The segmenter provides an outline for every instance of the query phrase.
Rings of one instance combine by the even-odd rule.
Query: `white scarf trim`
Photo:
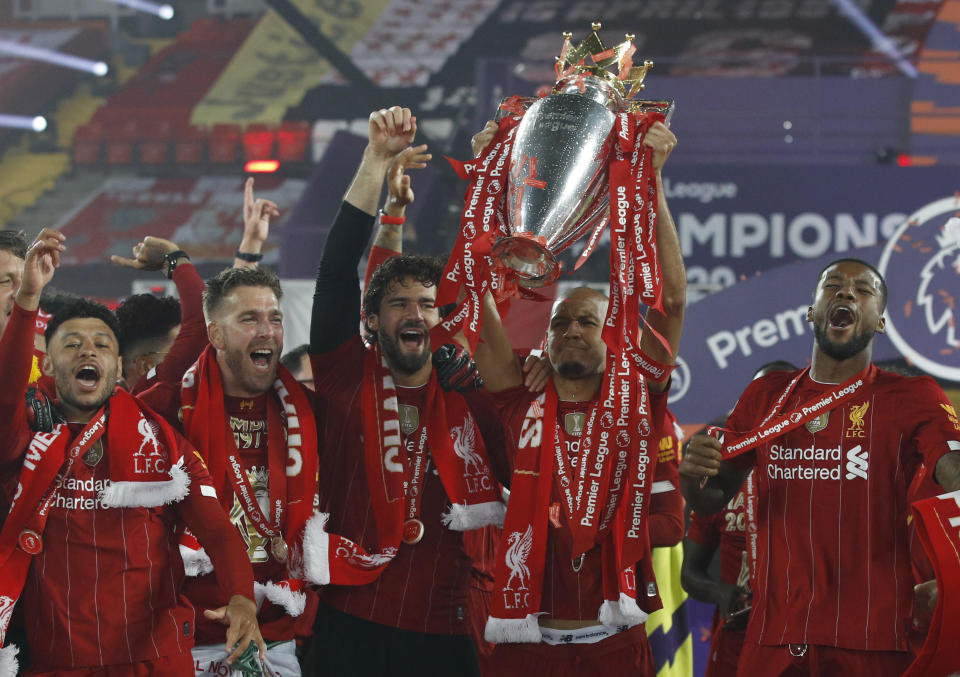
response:
[[[196,549],[180,544],[179,548],[184,567],[185,575],[189,577],[199,577],[213,572],[214,568],[212,563],[204,548]]]
[[[254,593],[258,611],[264,599],[283,608],[290,617],[298,617],[304,612],[306,604],[306,594],[301,591],[295,591],[286,586],[280,585],[271,581],[264,584],[254,582]]]
[[[10,644],[0,649],[0,677],[16,677],[18,671],[19,665],[16,657],[19,653],[19,649],[16,645]]]
[[[484,636],[485,640],[494,644],[511,643],[539,643],[542,639],[538,618],[538,614],[529,614],[523,619],[506,619],[489,616],[485,625]]]
[[[506,511],[506,505],[499,500],[471,505],[455,503],[451,504],[449,511],[442,515],[441,520],[444,526],[455,531],[467,531],[477,529],[491,524],[502,528]]]
[[[109,486],[100,492],[99,499],[104,507],[113,508],[134,507],[151,508],[181,501],[188,495],[191,479],[183,467],[182,459],[169,469],[171,480],[151,482],[135,482],[125,481],[111,482]]]
[[[303,569],[302,576],[307,582],[317,585],[326,585],[330,583],[329,543],[329,535],[325,528],[330,514],[315,511],[305,525],[303,540]]]
[[[640,609],[635,599],[620,591],[619,601],[604,600],[598,614],[598,620],[600,624],[613,627],[627,626],[632,627],[646,622],[648,615]]]

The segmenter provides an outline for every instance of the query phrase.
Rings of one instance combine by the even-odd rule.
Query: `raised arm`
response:
[[[483,314],[481,332],[481,339],[473,356],[479,372],[488,390],[492,392],[497,392],[521,385],[524,380],[520,362],[513,351],[492,295],[488,291],[483,300]]]
[[[394,107],[371,112],[368,133],[368,143],[357,171],[345,195],[344,200],[327,237],[317,275],[312,314],[310,350],[311,354],[321,354],[333,351],[357,332],[360,315],[360,288],[357,268],[369,241],[384,178],[395,156],[409,144],[416,132],[415,118],[410,115],[409,109]]]
[[[244,229],[242,239],[235,256],[233,268],[255,268],[262,257],[262,247],[269,234],[270,219],[279,216],[279,208],[275,202],[262,198],[254,199],[254,177],[249,177],[245,183],[244,189],[243,212]]]
[[[35,319],[43,289],[50,282],[59,263],[60,252],[64,251],[64,236],[58,231],[44,228],[27,251],[22,281],[15,298],[14,306],[0,341],[0,350],[3,358],[0,362],[0,382],[3,386],[0,390],[0,464],[6,464],[17,460],[21,455],[31,434],[26,421],[24,394],[27,390],[32,364]]]
[[[686,278],[679,238],[672,216],[668,207],[662,182],[661,169],[678,141],[673,133],[662,123],[655,123],[644,137],[644,144],[653,149],[653,165],[655,169],[658,192],[657,219],[657,242],[663,285],[663,313],[650,308],[646,316],[646,323],[666,339],[670,347],[669,353],[652,332],[642,331],[640,344],[645,353],[658,362],[673,365],[677,355],[683,326],[686,298]],[[658,383],[648,379],[648,384],[652,389],[660,391],[667,387],[667,382]]]

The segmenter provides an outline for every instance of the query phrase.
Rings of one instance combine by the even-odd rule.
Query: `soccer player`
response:
[[[723,510],[712,515],[704,515],[692,510],[683,545],[683,559],[681,574],[683,588],[694,598],[717,606],[712,622],[710,650],[705,677],[735,677],[750,609],[750,578],[752,574],[749,562],[747,537],[748,513],[748,502],[755,499],[751,474],[745,483]],[[755,373],[752,381],[774,371],[796,371],[796,366],[784,361],[776,361],[764,365]],[[716,579],[708,572],[715,553],[720,555],[720,580]]]
[[[503,508],[489,464],[502,453],[503,437],[496,414],[466,381],[460,394],[452,388],[465,372],[448,374],[449,363],[431,356],[429,330],[440,320],[434,302],[442,264],[434,259],[417,256],[392,257],[374,272],[363,298],[368,349],[359,334],[360,308],[358,265],[369,241],[384,177],[395,158],[412,141],[417,127],[408,109],[395,107],[372,112],[363,158],[329,234],[318,273],[311,328],[311,352],[316,389],[324,399],[321,486],[322,508],[331,514],[327,530],[342,535],[329,544],[331,579],[353,585],[330,585],[320,591],[322,603],[315,628],[313,652],[327,674],[477,675],[476,659],[468,631],[468,591],[471,563],[463,551],[460,531],[502,519]],[[452,372],[469,369],[469,362],[458,362]]]
[[[203,281],[187,255],[173,242],[149,235],[132,248],[132,259],[115,255],[110,257],[114,264],[137,270],[160,271],[176,284],[179,300],[167,297],[158,298],[150,294],[131,295],[117,307],[117,315],[120,326],[120,346],[123,368],[123,382],[132,394],[141,394],[161,378],[171,381],[178,380],[207,345],[206,330],[202,306]]]
[[[180,424],[207,464],[222,505],[246,544],[245,558],[253,565],[261,630],[269,644],[266,659],[270,666],[286,675],[299,675],[294,642],[298,617],[305,611],[308,592],[301,590],[301,542],[304,526],[314,512],[317,474],[317,430],[312,393],[301,386],[279,362],[283,340],[283,319],[280,307],[281,288],[275,273],[265,268],[229,268],[208,281],[203,298],[210,344],[181,379],[162,378],[142,395],[144,400],[174,425]],[[184,594],[200,609],[220,606],[219,572],[198,548],[186,545],[184,554],[189,578]],[[198,626],[196,656],[198,674],[217,674],[225,657],[220,649],[222,631],[219,626],[201,621]]]
[[[479,369],[499,408],[509,435],[519,448],[513,464],[510,510],[527,505],[532,523],[529,532],[507,533],[499,548],[497,581],[486,637],[497,644],[490,659],[495,675],[559,675],[654,674],[654,664],[642,622],[659,603],[650,560],[650,545],[675,545],[683,534],[678,491],[651,494],[648,519],[640,529],[646,551],[635,578],[618,570],[614,529],[627,529],[616,522],[574,557],[574,530],[582,521],[570,517],[567,499],[579,473],[584,431],[606,397],[606,346],[601,335],[609,301],[603,294],[588,288],[576,288],[555,302],[547,335],[547,354],[555,372],[543,396],[524,386],[524,372],[509,343],[490,296],[486,298],[481,342],[474,355]],[[664,312],[649,310],[646,323],[666,338],[666,347],[649,331],[642,331],[641,348],[658,363],[673,364],[682,329],[685,300],[685,278],[678,237],[661,188],[657,208],[657,245],[661,261]],[[656,465],[657,426],[665,419],[667,382],[650,382],[646,424],[637,422],[640,410],[622,417],[630,428],[610,432],[609,454],[640,454],[647,448],[649,470]],[[643,143],[652,148],[657,184],[661,187],[661,170],[677,139],[665,125],[657,122],[646,135]],[[614,423],[600,416],[596,429],[613,430]],[[552,459],[549,478],[541,472],[544,457]],[[630,482],[620,485],[621,507],[626,501]],[[531,477],[537,486],[522,491],[518,484]],[[644,482],[670,481],[647,472]],[[652,516],[656,513],[669,520],[665,530]],[[636,434],[645,428],[651,433],[646,438]],[[560,458],[570,470],[560,471]],[[613,475],[615,462],[605,466]],[[598,482],[614,481],[606,474]],[[602,448],[594,437],[594,450]],[[600,507],[607,512],[606,497]]]
[[[815,339],[810,368],[792,373],[774,372],[750,384],[729,418],[723,441],[705,434],[692,438],[680,466],[682,492],[693,509],[706,515],[721,510],[735,494],[752,468],[756,480],[758,541],[753,604],[738,675],[849,674],[900,675],[911,661],[907,646],[914,600],[907,527],[907,488],[921,462],[934,469],[934,479],[946,490],[960,489],[960,425],[950,419],[948,400],[931,377],[907,378],[878,369],[871,361],[874,334],[883,329],[887,294],[884,279],[874,267],[858,259],[838,259],[819,274],[806,319],[813,325]]]
[[[309,344],[303,344],[284,354],[281,358],[281,364],[288,369],[297,381],[310,390],[314,390],[314,385],[313,376],[308,353]]]
[[[253,641],[264,651],[257,625],[251,569],[242,557],[243,549],[220,507],[207,470],[192,446],[135,398],[116,386],[119,361],[115,316],[103,306],[80,298],[65,302],[48,323],[43,372],[56,383],[50,395],[65,424],[35,416],[35,428],[28,426],[25,397],[40,292],[52,278],[66,239],[57,231],[44,229],[28,251],[22,281],[0,347],[5,357],[2,363],[0,471],[11,507],[0,534],[0,646],[14,604],[23,593],[32,663],[28,675],[147,674],[190,674],[193,663],[190,653],[195,631],[194,610],[181,594],[184,574],[176,543],[184,525],[190,526],[218,568],[225,604],[206,610],[206,620],[224,625],[224,649],[232,662]],[[0,674],[16,674],[16,646],[0,651]]]

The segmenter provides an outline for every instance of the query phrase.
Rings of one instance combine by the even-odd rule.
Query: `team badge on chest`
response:
[[[564,420],[564,427],[567,434],[573,436],[577,437],[581,436],[585,420],[586,414],[582,412],[565,413]]]
[[[816,433],[823,430],[828,426],[829,420],[829,410],[804,424],[807,430],[812,433]]]
[[[405,435],[410,435],[418,429],[419,425],[419,413],[416,406],[403,404],[399,404],[398,409],[401,432]]]
[[[103,457],[103,446],[101,440],[97,440],[91,448],[83,455],[82,459],[87,466],[91,467],[96,466]]]

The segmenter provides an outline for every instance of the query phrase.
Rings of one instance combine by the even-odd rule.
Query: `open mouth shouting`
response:
[[[276,351],[270,348],[260,348],[250,352],[250,359],[254,366],[258,369],[266,371],[271,369],[272,364]]]
[[[413,352],[420,352],[426,344],[428,336],[426,327],[419,325],[403,327],[398,333],[399,345],[403,350]]]
[[[853,326],[856,320],[855,314],[852,308],[840,305],[834,308],[829,315],[828,320],[830,329],[837,331],[844,331]]]
[[[101,378],[101,370],[96,364],[90,363],[86,363],[79,366],[74,373],[74,378],[77,384],[79,391],[85,393],[91,393],[96,392],[100,384]]]

